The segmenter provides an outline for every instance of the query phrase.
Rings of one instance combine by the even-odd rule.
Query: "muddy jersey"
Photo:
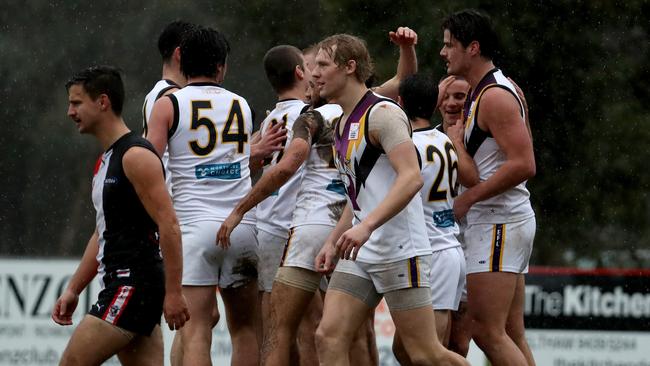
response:
[[[122,163],[123,156],[129,149],[136,146],[145,148],[157,155],[152,145],[133,131],[119,138],[98,160],[92,184],[92,199],[96,212],[96,226],[98,234],[99,251],[96,258],[99,264],[98,272],[102,286],[118,279],[130,279],[151,283],[164,284],[159,247],[159,237],[157,225],[145,210],[133,186],[125,174]]]
[[[236,205],[251,190],[251,183],[249,167],[250,149],[249,141],[252,128],[252,120],[251,109],[244,98],[221,87],[217,83],[200,82],[190,84],[168,96],[172,102],[174,113],[173,124],[169,132],[168,150],[170,158],[168,166],[172,176],[172,197],[180,224],[208,220],[224,221]],[[242,223],[255,224],[254,215],[250,213],[244,216]]]
[[[374,146],[369,139],[369,123],[372,123],[372,111],[375,106],[385,104],[389,108],[399,108],[393,101],[368,91],[353,110],[342,127],[340,120],[335,129],[335,162],[346,188],[347,197],[354,214],[353,225],[358,224],[381,203],[394,183],[397,175],[384,151],[379,147]],[[416,194],[406,207],[377,229],[373,231],[369,239],[361,248],[357,257],[358,261],[369,263],[388,263],[427,254],[432,252],[426,233],[422,204],[419,194]]]
[[[422,164],[421,171],[424,184],[420,192],[422,200],[427,231],[432,250],[437,251],[454,247],[461,246],[456,237],[460,232],[453,213],[453,200],[457,193],[458,165],[458,158],[452,143],[446,135],[435,128],[418,129],[413,132],[413,140],[421,159]]]
[[[296,200],[298,191],[300,187],[304,167],[304,163],[286,183],[270,196],[257,205],[257,228],[280,237],[288,238],[288,234],[291,224],[293,212],[296,206]],[[285,123],[287,131],[287,138],[283,144],[284,149],[273,154],[271,158],[266,159],[264,163],[264,172],[266,172],[277,164],[282,158],[291,141],[293,124],[298,116],[309,107],[301,100],[293,99],[278,101],[275,109],[268,115],[262,123],[260,129],[262,134],[265,134],[269,128],[278,123]]]
[[[326,104],[316,109],[323,117],[324,125],[319,128],[317,135],[312,137],[312,143],[310,153],[305,164],[301,185],[297,196],[296,207],[293,213],[292,227],[310,224],[318,224],[335,226],[341,215],[346,202],[345,187],[334,164],[333,149],[333,127],[341,116],[342,110],[337,104]]]
[[[148,124],[155,102],[163,96],[167,92],[174,89],[180,89],[181,87],[172,81],[167,79],[164,79],[157,82],[149,93],[146,95],[142,110],[143,118],[143,136],[146,137],[148,130]],[[166,184],[170,193],[171,193],[171,175],[167,168],[169,157],[168,151],[166,149],[162,157],[162,161],[165,167],[166,177]]]
[[[490,178],[506,161],[506,156],[490,133],[481,129],[478,124],[479,107],[482,96],[487,89],[498,87],[510,92],[520,105],[521,123],[525,123],[524,109],[513,85],[503,74],[499,69],[495,68],[486,74],[478,84],[475,90],[471,90],[465,104],[463,114],[466,118],[465,127],[465,141],[466,149],[477,165],[480,180],[484,181]],[[476,203],[468,210],[467,219],[468,224],[496,224],[519,221],[534,216],[529,198],[530,194],[526,188],[526,180],[504,192],[488,199]]]

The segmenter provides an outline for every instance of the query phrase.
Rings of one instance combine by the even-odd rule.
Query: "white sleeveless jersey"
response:
[[[291,224],[293,212],[295,210],[297,193],[300,187],[304,167],[304,163],[289,180],[276,192],[257,205],[257,228],[277,236],[288,238],[288,234]],[[284,144],[284,149],[273,154],[271,158],[265,160],[264,165],[264,174],[280,161],[291,141],[293,124],[297,117],[309,106],[301,100],[293,99],[278,102],[275,109],[268,115],[262,123],[260,129],[263,135],[267,132],[269,128],[277,123],[286,123],[287,137]]]
[[[252,119],[250,107],[245,99],[221,87],[217,83],[202,82],[189,84],[184,88],[169,95],[174,109],[174,122],[170,132],[168,147],[170,157],[168,165],[172,176],[173,197],[174,206],[181,224],[205,220],[224,220],[236,205],[251,190],[251,183],[249,167],[250,149],[249,141],[252,128]],[[255,224],[254,214],[245,215],[242,223]]]
[[[372,117],[372,108],[378,104],[385,104],[390,108],[399,108],[396,104],[369,91],[361,100],[348,118],[341,133],[341,129],[335,126],[335,143],[336,157],[335,162],[347,190],[348,202],[353,210],[353,225],[358,224],[381,203],[394,183],[397,175],[384,151],[372,145],[368,139],[368,116]],[[362,246],[357,257],[358,261],[369,263],[389,263],[412,257],[431,254],[432,252],[427,236],[421,199],[418,192],[404,209],[374,231],[367,242]],[[404,114],[404,122],[408,121]]]
[[[301,186],[297,196],[296,207],[293,213],[292,227],[311,224],[315,224],[335,226],[341,215],[346,202],[345,187],[334,164],[332,145],[333,141],[333,127],[343,113],[341,107],[335,104],[326,104],[316,109],[322,116],[325,123],[322,127],[319,134],[312,142],[310,153],[305,165]]]
[[[430,242],[433,252],[460,246],[456,237],[459,233],[459,228],[455,220],[453,212],[453,201],[457,191],[458,167],[458,158],[452,143],[445,134],[434,128],[427,128],[413,131],[413,140],[422,161],[422,176],[424,184],[420,192],[423,204],[425,221]]]
[[[490,178],[506,161],[506,157],[492,136],[478,126],[478,114],[481,95],[490,88],[498,87],[510,92],[519,103],[521,112],[521,123],[525,123],[525,118],[523,106],[512,83],[506,78],[500,70],[495,68],[486,75],[478,84],[475,91],[470,91],[470,95],[465,104],[464,113],[466,117],[465,128],[465,144],[469,155],[473,157],[478,169],[480,181],[484,181]],[[516,186],[500,194],[483,201],[475,203],[467,213],[467,224],[499,224],[524,220],[534,215],[529,199],[530,194],[526,188],[526,180]]]
[[[155,102],[167,92],[172,89],[178,89],[182,88],[172,81],[170,80],[164,79],[157,82],[152,89],[146,96],[143,105],[142,114],[143,112],[143,136],[147,138],[148,124]],[[167,167],[169,159],[169,154],[166,148],[162,160],[165,170],[165,181],[169,192],[171,193],[171,175]]]

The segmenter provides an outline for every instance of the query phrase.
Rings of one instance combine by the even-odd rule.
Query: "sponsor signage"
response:
[[[532,268],[526,279],[526,296],[525,307],[526,327],[538,329],[610,330],[617,331],[650,331],[650,270],[595,270],[591,271],[568,269],[546,268]]]
[[[527,276],[525,317],[528,340],[538,365],[570,366],[650,366],[650,271],[597,270],[593,271],[533,267]],[[66,286],[77,265],[79,260],[41,259],[0,259],[0,365],[56,365],[74,329],[57,325],[51,320],[50,315],[54,303]],[[387,306],[382,302],[376,310],[375,329],[381,366],[397,365],[392,355],[391,347],[394,328]],[[224,317],[213,331],[212,359],[215,364],[226,364],[230,363],[231,345]],[[78,324],[95,301],[99,290],[99,283],[93,280],[88,290],[81,294],[79,304],[73,318],[74,325]],[[468,358],[472,365],[486,366],[485,358],[473,343]],[[163,321],[163,334],[165,346],[165,364],[169,365],[169,353],[174,333],[168,330]],[[116,359],[110,359],[106,365],[119,364]],[[222,302],[219,298],[220,311],[224,314]]]

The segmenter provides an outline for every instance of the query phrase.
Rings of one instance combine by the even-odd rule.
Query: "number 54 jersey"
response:
[[[244,98],[221,87],[215,83],[202,82],[189,84],[184,88],[169,95],[174,109],[174,120],[168,136],[169,166],[172,177],[172,195],[174,206],[181,224],[209,220],[223,221],[237,204],[251,189],[249,165],[250,151],[249,138],[252,128],[252,115],[249,105]],[[255,224],[254,214],[244,216],[243,223]]]

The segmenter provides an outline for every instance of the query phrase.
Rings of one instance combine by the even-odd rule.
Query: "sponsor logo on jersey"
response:
[[[118,181],[119,180],[115,177],[106,177],[104,181],[104,184],[116,184]]]
[[[237,179],[241,178],[241,171],[240,162],[234,163],[225,163],[215,164],[197,165],[195,168],[195,174],[197,179],[223,179],[228,180]]]
[[[349,140],[357,140],[359,137],[360,123],[351,123],[349,132],[348,137]]]
[[[455,222],[453,211],[449,209],[447,210],[433,212],[432,216],[433,216],[434,223],[436,227],[445,228],[454,226]]]
[[[345,186],[342,180],[338,179],[333,179],[326,187],[326,191],[330,191],[343,195],[346,195]]]

